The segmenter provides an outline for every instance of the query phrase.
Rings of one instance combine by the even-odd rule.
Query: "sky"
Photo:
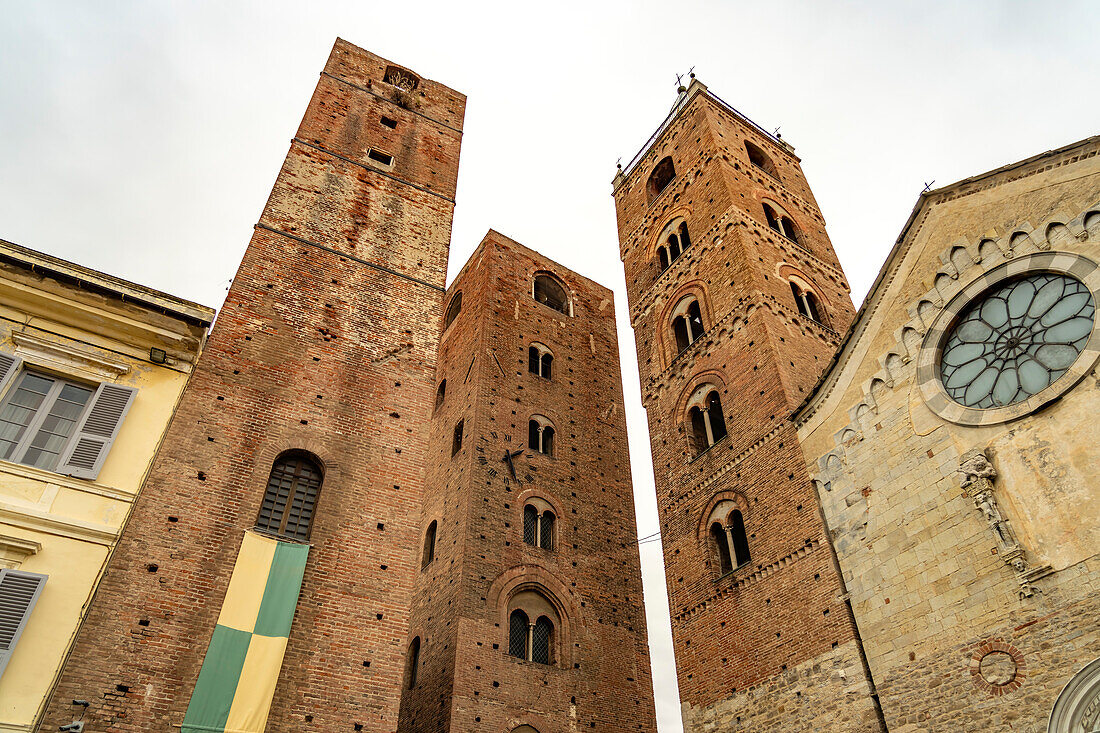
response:
[[[780,2],[584,2],[528,3],[334,2],[69,2],[0,0],[0,237],[214,307],[220,306],[334,40],[337,35],[468,95],[450,262],[452,278],[490,227],[615,290],[639,537],[659,530],[646,426],[642,409],[610,185],[618,158],[627,163],[662,120],[675,99],[676,75],[693,70],[710,90],[795,146],[859,305],[925,185],[938,187],[1100,132],[1095,40],[1100,34],[1100,4],[1092,2]],[[641,544],[660,733],[681,733],[659,540]]]

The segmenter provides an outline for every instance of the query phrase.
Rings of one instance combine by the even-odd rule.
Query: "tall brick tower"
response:
[[[249,730],[279,731],[395,731],[404,664],[419,523],[438,338],[465,102],[465,96],[338,39],[324,70],[204,352],[110,564],[47,714],[46,731],[73,720],[72,699],[91,701],[84,721],[95,731]]]
[[[420,533],[422,553],[414,597],[400,732],[489,731],[564,733],[580,730],[655,731],[655,721],[612,292],[491,230],[450,288],[438,358],[436,399]]]
[[[793,148],[756,125],[694,81],[680,90],[673,110],[635,158],[613,181],[618,226],[651,441],[684,722],[688,731],[723,729],[805,731],[825,729],[880,730],[852,617],[790,415],[814,385],[854,315],[848,287]]]

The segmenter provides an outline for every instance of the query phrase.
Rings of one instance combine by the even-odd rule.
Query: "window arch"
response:
[[[565,286],[555,277],[545,273],[535,275],[533,286],[533,298],[538,302],[566,315],[571,315],[570,299]]]
[[[407,688],[411,690],[416,686],[419,662],[420,644],[420,639],[417,635],[410,644],[407,663],[408,665],[406,676],[407,680]]]
[[[709,513],[707,522],[709,526],[708,535],[717,564],[719,575],[724,575],[750,562],[751,558],[743,514],[737,501],[728,498],[719,501]]]
[[[452,297],[445,314],[443,325],[443,330],[446,331],[461,311],[462,301],[462,291],[458,291]]]
[[[823,323],[821,316],[821,310],[816,296],[812,290],[807,286],[794,280],[790,280],[790,286],[798,312],[802,315],[818,323]]]
[[[523,516],[523,539],[526,544],[546,550],[554,550],[556,545],[554,535],[556,516],[553,510],[544,502],[537,499],[533,499],[524,505]]]
[[[689,418],[692,429],[697,455],[700,455],[726,436],[727,431],[718,388],[711,384],[705,384],[697,389],[689,402]]]
[[[549,348],[542,344],[538,343],[534,343],[530,345],[528,352],[529,359],[528,360],[529,372],[546,379],[551,379],[552,371],[553,355]]]
[[[304,541],[309,538],[312,518],[324,475],[318,461],[308,454],[300,451],[290,451],[279,456],[273,465],[255,526],[258,529],[285,537]]]
[[[750,163],[774,178],[778,178],[777,172],[775,167],[769,156],[758,146],[750,141],[746,140],[745,145],[746,150]]]
[[[665,189],[675,176],[674,166],[671,157],[666,157],[657,163],[649,177],[646,188],[648,199],[650,203]]]
[[[437,529],[437,523],[434,519],[430,524],[425,534],[422,564],[422,569],[432,563],[434,559]]]
[[[447,379],[443,379],[438,386],[435,401],[435,409],[437,409],[443,405],[445,399],[446,393]]]
[[[658,257],[662,272],[674,263],[687,249],[691,243],[686,222],[682,217],[678,217],[665,226],[658,238]]]
[[[681,353],[704,333],[704,328],[700,306],[696,296],[685,296],[678,303],[672,312],[670,319],[677,348],[677,354]]]
[[[554,453],[555,431],[552,423],[546,418],[540,415],[530,417],[529,424],[529,447],[533,450],[552,457]]]
[[[548,665],[555,663],[556,631],[560,623],[557,610],[549,600],[536,590],[524,590],[514,595],[509,604],[508,654],[511,656],[531,662]]]

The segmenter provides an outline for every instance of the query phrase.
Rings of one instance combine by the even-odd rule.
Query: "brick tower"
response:
[[[613,183],[618,225],[652,448],[683,715],[687,731],[719,729],[786,730],[880,730],[854,624],[790,415],[815,384],[854,315],[848,287],[792,147],[761,129],[693,79],[657,132]]]
[[[438,358],[436,398],[421,526],[421,563],[415,589],[399,730],[406,733],[489,731],[560,733],[584,729],[653,732],[655,721],[612,293],[491,230],[450,288]]]
[[[263,730],[262,697],[270,701],[267,731],[396,730],[412,589],[419,565],[414,563],[435,369],[465,96],[338,39],[294,139],[213,331],[79,635],[42,730],[73,720],[71,699],[91,701],[84,721],[94,731],[213,730],[189,726],[196,680],[222,629],[286,644],[281,666],[245,658],[230,682],[219,683],[223,669],[214,663],[210,694],[237,691],[229,715],[253,715],[237,729]],[[251,574],[243,567],[240,588],[226,590],[250,538],[264,548],[275,538],[279,547],[266,558],[273,578],[282,549],[306,557],[299,596],[283,593],[283,640],[264,617],[274,586],[249,596]],[[242,631],[240,619],[250,602],[252,625]],[[261,674],[272,675],[265,692]]]

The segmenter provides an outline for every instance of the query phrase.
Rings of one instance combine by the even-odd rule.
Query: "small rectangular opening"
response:
[[[368,150],[368,158],[377,162],[383,165],[390,166],[393,164],[394,160],[393,156],[374,149],[373,148]]]
[[[381,118],[381,124],[386,127],[392,129],[396,129],[397,125],[397,121],[387,117],[383,116]]]

